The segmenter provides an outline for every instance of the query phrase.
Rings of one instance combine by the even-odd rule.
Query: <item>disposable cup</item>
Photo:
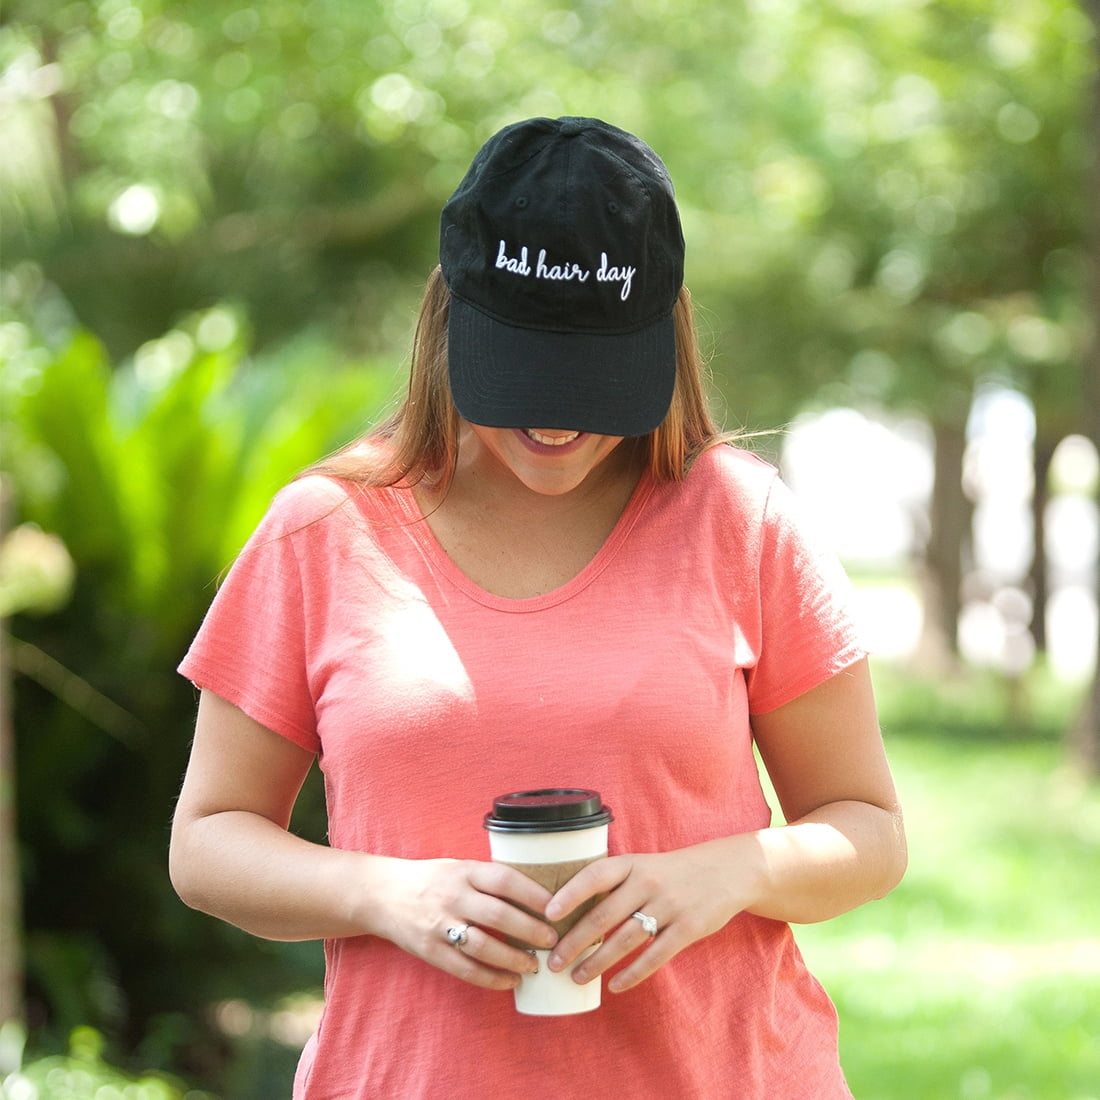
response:
[[[494,799],[493,808],[485,817],[492,860],[513,866],[554,893],[585,865],[608,855],[608,827],[613,815],[598,793],[588,789],[554,788],[510,793]],[[602,983],[599,977],[583,985],[574,982],[569,971],[554,973],[548,967],[549,952],[518,943],[535,954],[539,967],[537,974],[525,975],[515,991],[515,1010],[526,1015],[556,1016],[587,1012],[600,1007]],[[553,925],[560,937],[600,899],[595,898]]]

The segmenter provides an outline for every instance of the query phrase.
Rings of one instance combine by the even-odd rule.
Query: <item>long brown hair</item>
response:
[[[447,365],[447,330],[450,296],[438,265],[429,276],[413,338],[408,390],[399,408],[367,434],[367,448],[357,442],[305,472],[323,473],[372,487],[427,480],[445,489],[456,468],[460,419],[451,396]],[[672,481],[683,480],[697,456],[712,445],[735,438],[721,432],[714,419],[706,397],[705,369],[698,345],[690,292],[683,286],[673,309],[677,354],[676,378],[670,409],[660,427],[638,441],[649,469],[657,480]]]

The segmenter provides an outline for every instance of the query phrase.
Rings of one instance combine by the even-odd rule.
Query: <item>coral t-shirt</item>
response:
[[[657,483],[646,473],[605,545],[576,577],[548,595],[516,600],[490,594],[471,582],[442,551],[407,487],[369,489],[314,475],[283,489],[218,593],[180,672],[319,757],[324,776],[332,847],[410,858],[489,858],[482,818],[496,794],[545,787],[596,788],[611,808],[610,853],[671,850],[771,824],[754,759],[749,715],[773,710],[864,656],[848,607],[848,581],[834,556],[808,527],[773,467],[736,448],[717,446],[704,453],[683,483]],[[639,1100],[829,1100],[850,1095],[838,1063],[836,1013],[825,992],[807,971],[787,924],[740,913],[719,931],[684,950],[644,983],[583,1015],[551,1018],[518,1015],[510,993],[473,988],[373,935],[326,941],[325,1009],[318,1028],[302,1055],[294,1100],[484,1100],[484,1096],[584,1100],[626,1095]]]

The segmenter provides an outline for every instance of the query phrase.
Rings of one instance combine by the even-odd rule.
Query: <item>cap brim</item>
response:
[[[449,316],[448,345],[449,375],[455,407],[465,420],[490,427],[564,429],[616,436],[642,436],[661,425],[671,404],[676,370],[675,326],[671,314],[635,332],[620,334],[560,333],[507,326],[452,295]]]

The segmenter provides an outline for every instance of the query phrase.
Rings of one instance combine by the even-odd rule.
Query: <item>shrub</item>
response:
[[[266,945],[182,907],[168,885],[165,863],[168,823],[187,755],[195,703],[194,691],[174,671],[224,571],[278,488],[300,469],[359,433],[393,391],[394,371],[384,364],[337,364],[323,347],[303,343],[277,356],[249,358],[233,315],[222,308],[191,319],[120,366],[111,363],[94,335],[79,331],[56,350],[25,337],[4,365],[3,463],[16,484],[16,523],[31,523],[64,541],[76,569],[70,601],[53,614],[12,618],[10,651],[15,672],[16,783],[25,911],[29,1017],[38,1039],[58,1047],[76,1024],[92,1024],[132,1051],[141,1043],[165,1046],[166,1065],[180,1048],[197,1049],[209,1033],[203,1006],[223,996],[271,996],[320,980],[319,950]],[[303,813],[320,818],[314,786]],[[196,1067],[209,1080],[217,1077],[217,1065]]]

